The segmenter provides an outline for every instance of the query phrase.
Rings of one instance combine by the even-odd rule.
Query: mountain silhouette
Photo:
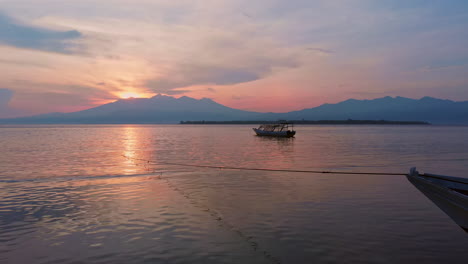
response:
[[[462,102],[457,102],[429,97],[424,97],[419,100],[401,97],[388,97],[379,98],[371,100],[361,100],[351,99],[335,104],[325,104],[318,107],[285,113],[279,115],[283,119],[295,120],[300,119],[315,120],[319,119],[324,120],[341,120],[345,119],[366,120],[384,120],[407,121],[425,121],[436,124],[468,124],[468,101]]]
[[[161,95],[157,95],[151,98],[136,98],[122,99],[93,108],[81,111],[69,113],[55,113],[26,117],[6,119],[0,119],[0,123],[42,123],[46,124],[61,123],[77,124],[81,123],[100,124],[143,123],[177,123],[182,120],[224,120],[243,119],[260,118],[260,113],[239,110],[227,107],[217,103],[210,99],[204,98],[200,100],[184,96],[179,98]]]
[[[218,121],[246,120],[269,120],[273,121],[278,119],[291,120],[344,120],[348,119],[361,120],[425,121],[435,124],[468,124],[468,101],[457,102],[429,97],[424,97],[420,99],[413,99],[401,97],[386,97],[369,100],[362,100],[350,99],[334,104],[324,104],[318,107],[283,113],[262,113],[246,111],[230,108],[206,98],[196,99],[184,96],[179,98],[161,95],[157,95],[151,98],[135,98],[123,99],[86,110],[69,113],[53,113],[28,117],[5,119],[0,119],[0,123],[32,124],[36,123],[47,124],[71,124],[88,123],[92,124],[151,123],[177,123],[181,121],[197,120]]]

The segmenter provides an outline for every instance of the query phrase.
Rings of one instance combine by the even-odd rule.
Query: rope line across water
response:
[[[145,161],[143,165],[146,169],[154,174],[159,173],[158,180],[165,180],[168,186],[173,190],[177,192],[184,197],[194,206],[211,215],[219,224],[219,226],[223,227],[235,233],[243,240],[249,244],[255,252],[260,252],[263,256],[265,258],[273,264],[281,264],[281,260],[273,255],[266,249],[262,249],[262,246],[257,242],[253,236],[249,236],[234,225],[229,222],[223,217],[221,213],[203,204],[198,201],[188,193],[181,188],[175,185],[170,178],[164,177],[162,171],[158,172],[154,169],[147,168],[146,165],[149,164],[154,164],[147,162],[146,160],[127,157],[130,160],[134,160]],[[134,164],[138,166],[137,162]],[[125,157],[127,156],[121,155]]]
[[[393,175],[406,176],[408,173],[397,173],[375,172],[348,172],[330,171],[308,170],[279,169],[263,168],[236,167],[230,166],[225,166],[203,165],[191,164],[168,162],[156,162],[149,160],[142,159],[130,157],[123,155],[122,156],[128,159],[136,160],[151,164],[158,165],[171,165],[191,167],[205,168],[220,169],[237,170],[256,171],[262,171],[281,172],[304,173],[329,174],[341,174],[360,175],[358,174],[365,175]]]

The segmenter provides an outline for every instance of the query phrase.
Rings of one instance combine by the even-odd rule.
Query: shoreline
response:
[[[203,120],[199,121],[180,121],[180,124],[184,125],[187,124],[194,125],[192,124],[203,125],[208,125],[231,124],[259,124],[284,123],[289,123],[297,125],[301,124],[312,125],[431,125],[431,123],[423,121],[403,121],[381,120],[355,120],[349,119],[347,120],[291,120],[269,121],[262,120],[250,121],[207,121]]]

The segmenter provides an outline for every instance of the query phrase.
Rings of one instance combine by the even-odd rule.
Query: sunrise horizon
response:
[[[61,5],[52,0],[43,0],[39,9],[31,0],[5,0],[0,9],[0,71],[9,73],[0,76],[0,117],[28,115],[52,112],[72,112],[90,108],[110,102],[119,98],[146,97],[159,93],[175,96],[206,97],[237,109],[283,112],[343,101],[349,98],[366,99],[393,96],[416,98],[427,96],[452,100],[468,100],[468,52],[465,46],[468,38],[464,33],[468,17],[463,11],[468,5],[462,1],[453,1],[446,4],[440,1],[417,2],[393,1],[376,2],[361,0],[332,3],[328,1],[298,1],[292,5],[276,1],[261,1],[254,5],[247,1],[221,1],[206,3],[202,1],[146,1],[108,0],[97,3],[89,1],[71,2]]]

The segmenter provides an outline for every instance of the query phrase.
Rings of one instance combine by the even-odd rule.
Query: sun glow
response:
[[[146,97],[146,95],[141,94],[133,92],[126,92],[119,94],[119,97],[123,99],[135,98],[139,98]]]

